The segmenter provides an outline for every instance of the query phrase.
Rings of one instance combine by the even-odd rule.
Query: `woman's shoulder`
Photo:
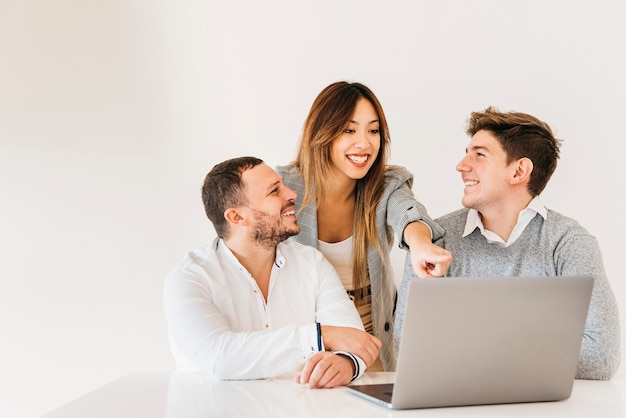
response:
[[[387,165],[385,171],[385,179],[387,183],[392,182],[396,182],[401,183],[408,182],[412,183],[414,178],[412,173],[405,167],[397,165]]]
[[[297,167],[291,164],[286,165],[280,165],[276,166],[276,171],[282,176],[285,183],[302,183],[302,177]]]
[[[398,165],[387,165],[386,168],[386,172],[387,174],[396,175],[403,175],[412,176],[412,174],[406,167]]]
[[[296,167],[292,164],[286,164],[284,165],[278,165],[274,168],[278,173],[284,176],[287,175],[294,175],[299,174],[297,167]]]

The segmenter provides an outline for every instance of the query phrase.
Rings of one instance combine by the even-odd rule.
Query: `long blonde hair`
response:
[[[301,209],[307,207],[314,199],[318,202],[326,196],[326,181],[331,171],[331,144],[341,135],[348,124],[358,101],[364,97],[370,102],[378,115],[380,136],[380,150],[372,166],[366,175],[356,182],[355,211],[353,225],[353,282],[355,297],[355,303],[359,303],[366,294],[362,292],[369,282],[367,255],[370,245],[374,245],[378,251],[382,253],[382,249],[377,237],[376,224],[376,209],[384,189],[384,181],[390,144],[390,137],[387,122],[381,104],[371,90],[363,84],[340,81],[328,86],[320,92],[314,101],[304,124],[296,159],[292,164],[297,167],[305,182],[305,192]]]

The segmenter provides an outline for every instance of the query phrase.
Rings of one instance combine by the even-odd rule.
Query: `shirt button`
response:
[[[389,322],[386,322],[384,326],[385,331],[389,331],[390,327],[390,326]]]

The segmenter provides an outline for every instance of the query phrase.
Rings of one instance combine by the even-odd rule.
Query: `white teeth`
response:
[[[348,155],[347,157],[351,160],[358,164],[361,164],[367,161],[368,156],[362,156]]]
[[[473,186],[479,183],[477,182],[479,181],[465,181],[464,184],[466,186]]]
[[[293,210],[289,210],[291,211],[284,212],[283,215],[284,216],[291,216],[295,214],[295,211]]]

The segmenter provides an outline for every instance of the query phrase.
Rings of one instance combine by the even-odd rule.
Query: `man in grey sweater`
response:
[[[466,132],[471,138],[464,157],[456,167],[465,185],[462,201],[464,208],[435,219],[447,232],[437,243],[454,255],[447,276],[562,276],[585,275],[593,276],[595,280],[576,374],[576,378],[607,380],[614,376],[620,364],[620,328],[617,304],[605,272],[602,256],[597,240],[575,220],[547,208],[541,203],[539,196],[555,170],[560,152],[560,142],[547,124],[528,114],[513,112],[503,113],[492,107],[482,112],[472,112]],[[408,281],[415,276],[409,259],[406,264],[398,300],[396,324],[396,348],[401,337]]]

